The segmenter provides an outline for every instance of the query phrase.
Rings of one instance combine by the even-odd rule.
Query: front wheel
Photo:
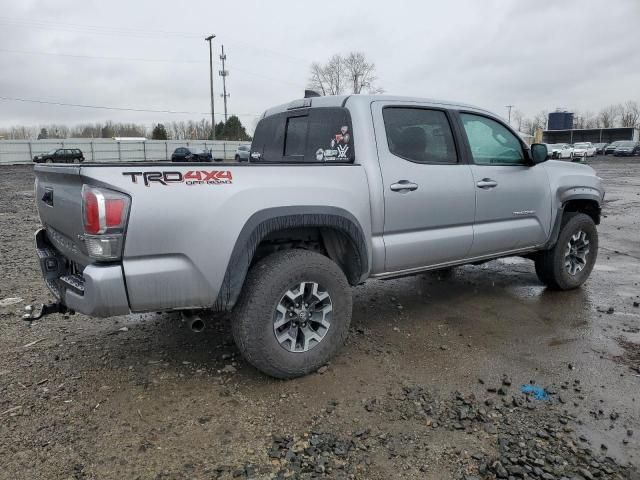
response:
[[[539,279],[550,288],[558,290],[566,290],[578,288],[587,280],[595,264],[598,251],[598,233],[593,219],[586,214],[574,212],[568,212],[565,216],[556,244],[552,249],[539,253],[535,260],[536,273]]]
[[[263,259],[251,268],[244,285],[241,297],[235,308],[232,328],[235,341],[244,358],[260,371],[276,378],[286,379],[298,377],[315,371],[329,360],[342,345],[348,333],[352,310],[352,301],[349,284],[344,274],[337,264],[323,255],[306,250],[294,249],[275,253]]]

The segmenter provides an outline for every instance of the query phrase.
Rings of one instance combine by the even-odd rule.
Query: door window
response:
[[[421,163],[454,164],[458,161],[452,132],[446,115],[443,111],[418,108],[392,107],[383,108],[383,115],[389,150],[393,154],[410,161]]]
[[[480,165],[526,165],[522,144],[519,139],[503,125],[496,121],[483,116],[471,114],[463,113],[460,115],[467,136],[474,162]]]

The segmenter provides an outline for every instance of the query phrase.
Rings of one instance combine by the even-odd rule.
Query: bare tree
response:
[[[547,128],[548,112],[543,110],[544,111],[540,111],[537,115],[535,115],[532,121],[533,125],[532,125],[535,135],[535,131],[539,129],[545,130]]]
[[[374,82],[378,79],[375,75],[375,65],[371,62],[367,61],[363,53],[357,52],[351,52],[344,60],[344,65],[351,87],[351,91],[355,94],[360,94],[364,89],[369,93],[382,93],[383,90],[374,86]]]
[[[621,109],[620,122],[622,127],[636,127],[640,118],[640,105],[635,101],[627,101]]]
[[[618,118],[620,115],[621,105],[609,105],[600,111],[598,116],[599,122],[603,128],[611,128],[616,126]]]
[[[584,113],[584,128],[598,128],[598,121],[597,116],[592,112],[588,111]]]
[[[515,108],[512,114],[512,120],[513,124],[518,131],[520,132],[524,132],[523,128],[526,128],[524,115],[523,114],[520,110],[516,109]]]
[[[372,62],[368,62],[363,53],[353,52],[344,57],[340,55],[333,55],[325,65],[315,62],[311,65],[308,86],[322,95],[339,95],[347,92],[358,94],[364,91],[371,93],[381,93],[383,90],[373,85],[377,79],[375,75],[375,66]]]

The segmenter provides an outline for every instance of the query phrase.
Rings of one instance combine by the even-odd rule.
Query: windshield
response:
[[[616,142],[616,145],[622,147],[633,147],[635,144],[635,142],[631,141],[623,141],[619,142]]]
[[[54,155],[52,154],[56,153],[57,149],[54,149],[49,151],[48,150],[47,155]]]
[[[553,144],[549,146],[552,148],[557,149],[562,149],[564,146],[564,144]]]
[[[587,143],[576,143],[574,146],[574,148],[588,148],[591,146]]]

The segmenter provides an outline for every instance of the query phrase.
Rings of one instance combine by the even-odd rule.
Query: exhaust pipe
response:
[[[181,311],[183,321],[187,322],[188,325],[191,330],[196,333],[201,333],[205,327],[205,323],[203,319],[197,314],[192,311]]]
[[[195,316],[189,320],[189,326],[192,331],[196,333],[200,333],[204,330],[205,326],[205,324],[203,320],[198,316]]]

